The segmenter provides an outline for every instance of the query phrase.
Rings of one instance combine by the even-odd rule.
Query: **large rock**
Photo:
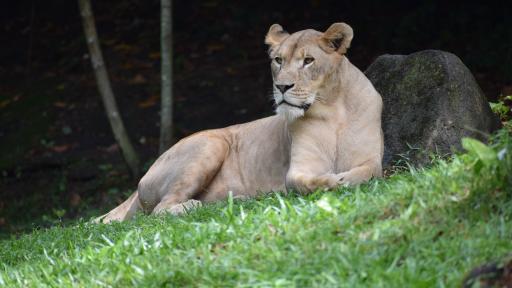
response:
[[[499,120],[491,111],[485,96],[469,70],[458,57],[453,54],[441,51],[427,50],[408,55],[385,55],[378,57],[365,72],[366,76],[370,79],[382,96],[384,102],[383,119],[383,127],[385,138],[384,167],[388,167],[406,155],[409,162],[413,164],[420,165],[427,163],[429,159],[429,153],[445,154],[461,147],[461,137],[471,137],[484,140],[487,135],[499,127]]]

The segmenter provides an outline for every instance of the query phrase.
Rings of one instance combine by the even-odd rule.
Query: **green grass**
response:
[[[213,287],[238,286],[251,287],[457,287],[468,270],[486,261],[498,258],[512,251],[512,137],[502,130],[490,147],[468,139],[464,144],[469,151],[448,161],[437,160],[433,167],[407,171],[357,187],[315,193],[305,196],[294,194],[272,194],[256,199],[240,201],[230,199],[195,210],[182,217],[139,216],[133,221],[108,225],[77,224],[69,227],[55,227],[0,242],[0,286],[37,287],[100,287],[109,286],[172,287],[176,286]]]

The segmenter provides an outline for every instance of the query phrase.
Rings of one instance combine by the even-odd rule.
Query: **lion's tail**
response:
[[[138,191],[135,191],[128,199],[118,206],[109,212],[93,220],[96,223],[109,223],[113,221],[122,221],[127,220],[131,218],[135,215],[137,211],[142,211],[138,195]]]

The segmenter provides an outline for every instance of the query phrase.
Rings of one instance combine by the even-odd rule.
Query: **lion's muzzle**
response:
[[[296,105],[289,102],[284,99],[283,99],[276,105],[279,106],[283,104],[288,105],[292,107],[298,108],[303,110],[306,111],[310,108],[311,104],[307,103],[303,103],[302,105]]]

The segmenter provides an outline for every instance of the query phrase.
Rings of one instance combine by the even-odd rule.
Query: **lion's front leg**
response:
[[[311,175],[304,173],[294,173],[292,172],[287,174],[286,181],[286,186],[287,190],[292,189],[298,191],[302,193],[307,193],[315,191],[317,189],[330,189],[334,188],[340,184],[341,176],[336,174],[329,173],[317,176]]]
[[[343,172],[336,175],[340,176],[339,184],[346,186],[360,184],[369,180],[373,177],[382,177],[382,170],[381,166],[380,161],[376,160],[377,161],[369,161],[359,166],[353,168],[345,172]]]
[[[339,184],[344,186],[355,185],[360,184],[369,180],[373,176],[372,173],[371,168],[367,166],[360,166],[352,169],[348,171],[336,174],[340,176]]]
[[[286,188],[296,190],[302,193],[307,193],[315,191],[317,189],[331,189],[341,185],[346,186],[360,184],[369,180],[373,177],[381,177],[381,169],[380,162],[376,161],[368,161],[368,162],[344,172],[338,173],[328,173],[317,176],[305,173],[290,171],[286,178]]]

